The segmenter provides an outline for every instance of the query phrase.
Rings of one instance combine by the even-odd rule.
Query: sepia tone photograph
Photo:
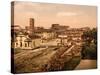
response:
[[[97,6],[79,5],[66,4],[48,3],[31,2],[19,1],[15,1],[11,2],[11,72],[14,73],[30,73],[45,72],[64,71],[83,70],[93,69],[97,69]]]

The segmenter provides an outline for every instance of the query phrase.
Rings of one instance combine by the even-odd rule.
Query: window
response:
[[[25,43],[25,47],[27,47],[27,43]]]
[[[30,43],[28,42],[27,42],[28,44],[28,48]]]
[[[18,47],[18,43],[16,43],[16,47]]]
[[[20,42],[20,47],[22,47],[22,42]]]

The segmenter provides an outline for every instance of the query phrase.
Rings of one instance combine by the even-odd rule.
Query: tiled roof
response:
[[[42,38],[40,36],[33,34],[35,35],[29,35],[29,38],[33,39],[40,38]]]

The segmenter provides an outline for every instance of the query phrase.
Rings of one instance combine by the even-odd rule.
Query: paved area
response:
[[[95,60],[81,60],[80,64],[75,68],[76,70],[87,69],[95,69],[97,66],[97,61]]]

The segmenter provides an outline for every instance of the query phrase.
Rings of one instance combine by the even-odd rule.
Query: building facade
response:
[[[29,36],[24,34],[25,33],[19,32],[15,38],[13,39],[15,39],[13,45],[14,43],[14,48],[27,49],[32,49],[32,43],[31,38],[27,37]]]

